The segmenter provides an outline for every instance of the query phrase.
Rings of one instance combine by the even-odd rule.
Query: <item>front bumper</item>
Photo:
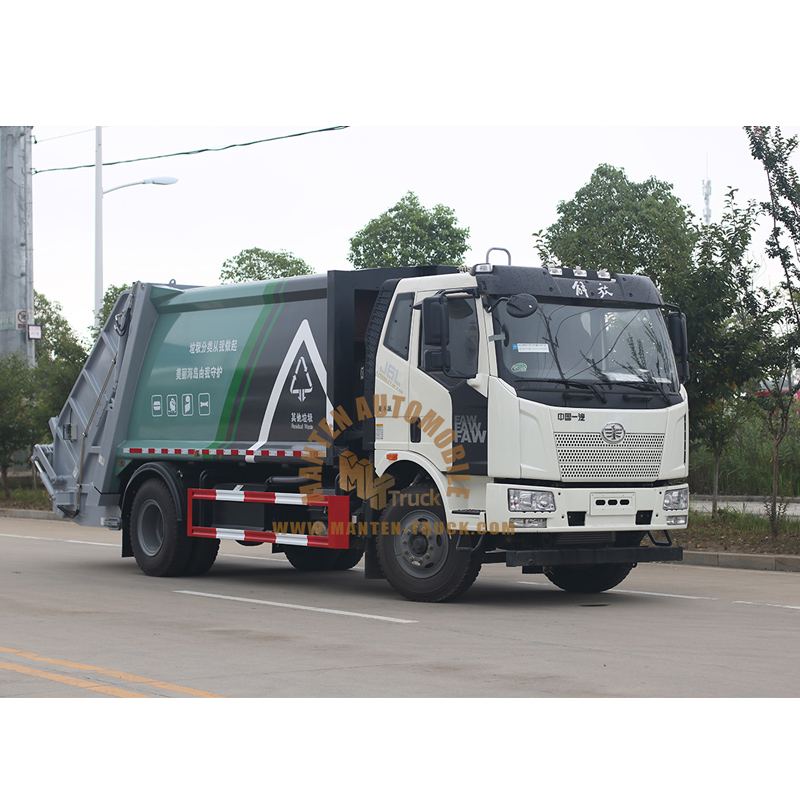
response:
[[[509,483],[493,483],[486,486],[487,522],[506,523],[516,519],[533,518],[546,521],[539,530],[547,533],[581,532],[648,531],[661,530],[668,531],[686,529],[689,511],[665,511],[663,507],[665,491],[689,487],[685,484],[656,487],[632,487],[628,486],[596,488],[527,486]],[[519,512],[509,510],[508,493],[509,489],[551,491],[555,499],[555,512]],[[527,532],[515,524],[515,530],[520,533]],[[673,525],[678,517],[683,518]]]

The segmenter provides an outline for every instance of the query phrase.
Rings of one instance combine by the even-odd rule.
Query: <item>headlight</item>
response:
[[[547,491],[537,491],[510,489],[508,491],[508,507],[510,511],[521,512],[554,512],[556,508],[555,500],[553,492]]]
[[[668,490],[664,493],[663,510],[668,511],[679,511],[688,510],[689,504],[689,492],[688,488]]]

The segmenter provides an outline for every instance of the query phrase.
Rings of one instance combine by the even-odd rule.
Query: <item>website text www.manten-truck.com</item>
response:
[[[330,526],[320,521],[274,521],[273,526],[273,533],[281,534],[323,536],[327,534],[359,536],[374,535],[400,535],[412,528],[414,534],[420,533],[427,536],[434,535],[452,535],[459,534],[470,535],[476,532],[468,530],[465,522],[451,523],[419,521],[410,524],[382,522],[360,523],[349,522],[345,530],[345,523],[331,523]],[[477,524],[477,534],[509,535],[514,533],[514,523],[481,523]]]

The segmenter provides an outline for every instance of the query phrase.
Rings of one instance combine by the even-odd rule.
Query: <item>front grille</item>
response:
[[[610,544],[614,542],[615,537],[613,532],[571,532],[559,534],[557,541],[558,545],[589,545]]]
[[[627,434],[621,444],[608,444],[599,433],[555,433],[555,443],[562,480],[629,478],[634,479],[657,479],[659,474],[664,443],[664,434]]]

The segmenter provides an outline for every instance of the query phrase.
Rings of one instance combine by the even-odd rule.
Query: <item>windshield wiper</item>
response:
[[[670,404],[669,396],[661,383],[654,380],[648,381],[613,381],[606,379],[606,383],[610,385],[616,385],[633,388],[643,392],[652,393],[659,393],[663,398],[666,405]]]
[[[604,404],[608,402],[607,398],[599,389],[595,384],[572,380],[564,378],[518,378],[514,378],[515,383],[532,382],[539,382],[559,384],[569,387],[576,388],[592,392],[598,400]]]

